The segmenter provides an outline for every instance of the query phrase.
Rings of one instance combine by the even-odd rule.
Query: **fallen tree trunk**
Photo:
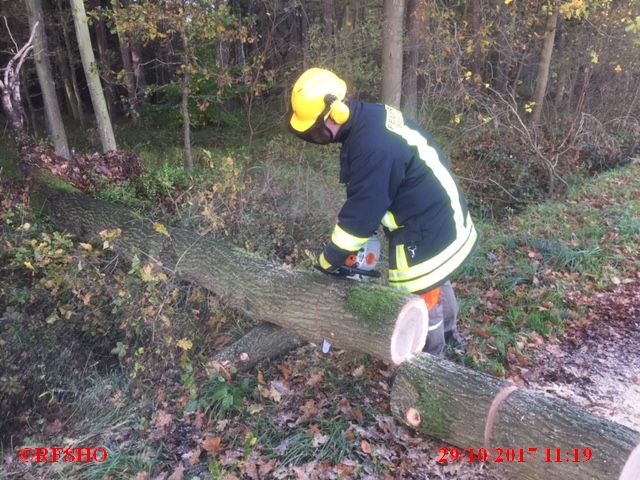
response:
[[[229,364],[234,367],[239,371],[245,371],[250,369],[259,362],[265,359],[274,359],[292,350],[301,346],[305,343],[303,339],[297,335],[286,332],[282,328],[267,322],[263,322],[258,325],[223,351],[214,357],[214,361],[219,362],[224,365]]]
[[[505,478],[532,479],[621,479],[628,480],[640,478],[638,467],[639,449],[631,453],[640,441],[640,433],[613,422],[602,419],[561,400],[542,396],[532,391],[518,388],[510,383],[425,354],[421,354],[399,367],[391,395],[391,410],[396,419],[424,434],[443,440],[457,447],[457,452],[438,452],[438,459],[452,461],[455,455],[462,462],[482,462],[496,466],[508,474]]]
[[[421,351],[427,336],[428,314],[425,304],[419,297],[403,294],[392,288],[347,280],[335,281],[319,273],[291,269],[276,265],[251,253],[209,236],[202,236],[188,229],[165,227],[166,231],[123,207],[61,188],[50,181],[40,179],[35,182],[35,194],[45,202],[51,218],[59,226],[85,239],[98,236],[100,231],[120,228],[121,232],[112,245],[116,251],[129,258],[136,254],[159,262],[172,273],[210,290],[223,298],[227,304],[257,320],[270,322],[288,330],[313,343],[319,343],[326,339],[337,348],[368,353],[382,360],[399,364]]]

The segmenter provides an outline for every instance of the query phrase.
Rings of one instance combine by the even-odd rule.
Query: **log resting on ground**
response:
[[[640,433],[619,424],[602,419],[561,400],[544,396],[496,378],[426,354],[421,354],[399,366],[391,395],[391,410],[396,419],[421,433],[443,440],[456,446],[468,462],[471,448],[477,463],[481,447],[490,455],[486,462],[507,473],[505,478],[530,479],[613,479],[628,480],[640,478],[638,467],[640,452],[631,453],[640,441]],[[585,461],[584,448],[590,448],[592,453],[591,461]],[[507,449],[513,449],[516,457],[507,459]],[[537,449],[536,460],[532,460],[533,449]],[[577,448],[579,462],[573,462]],[[524,461],[519,461],[521,448]],[[556,461],[559,448],[561,461]]]
[[[213,360],[225,364],[231,364],[238,371],[245,371],[249,370],[259,362],[265,359],[274,359],[288,352],[301,346],[305,343],[302,338],[268,322],[262,322],[220,353],[215,356]]]
[[[181,228],[166,227],[168,235],[155,228],[153,222],[137,215],[124,207],[91,198],[40,177],[35,183],[35,197],[45,202],[51,218],[60,227],[84,239],[98,236],[100,231],[120,228],[121,234],[113,243],[114,250],[128,258],[137,254],[143,262],[146,257],[160,262],[170,272],[210,290],[224,299],[226,304],[241,311],[256,320],[270,322],[292,332],[313,343],[319,343],[326,339],[336,348],[362,352],[394,364],[399,364],[421,351],[426,339],[428,324],[428,314],[425,304],[419,297],[403,294],[394,289],[370,283],[331,279],[319,273],[291,269],[279,266],[222,240]]]

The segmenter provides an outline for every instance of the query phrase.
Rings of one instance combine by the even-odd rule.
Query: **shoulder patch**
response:
[[[404,127],[404,121],[402,113],[398,110],[385,104],[386,113],[387,111],[386,121],[385,125],[388,130],[400,135]]]

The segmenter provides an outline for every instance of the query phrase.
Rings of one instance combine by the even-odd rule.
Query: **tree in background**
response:
[[[63,0],[56,0],[56,24],[58,32],[57,45],[56,50],[59,70],[62,76],[67,100],[69,107],[74,119],[78,121],[84,128],[85,120],[85,108],[82,100],[80,87],[75,73],[76,69],[76,56],[74,52],[70,33],[69,18],[63,8]]]
[[[26,4],[29,11],[29,25],[37,30],[34,40],[34,54],[37,74],[43,97],[47,128],[57,154],[67,159],[71,158],[65,129],[56,92],[55,82],[52,73],[49,58],[49,52],[41,0],[26,0]]]
[[[239,93],[241,89],[249,87],[250,95],[254,95],[255,82],[251,80],[255,73],[254,67],[241,56],[232,63],[225,45],[255,41],[250,32],[250,22],[242,23],[238,15],[233,13],[229,5],[222,1],[215,2],[200,0],[144,0],[138,3],[130,3],[111,12],[120,39],[125,38],[147,45],[175,42],[179,49],[176,54],[173,80],[167,85],[160,85],[153,89],[157,94],[178,87],[181,93],[180,100],[186,167],[190,169],[194,163],[191,147],[191,129],[194,122],[192,104],[196,103],[200,116],[219,103],[229,90]]]
[[[116,142],[96,63],[93,51],[87,22],[88,20],[84,7],[83,0],[70,0],[78,44],[85,74],[87,84],[91,98],[102,148],[104,152],[117,150]]]
[[[384,0],[384,33],[382,57],[383,82],[382,97],[384,103],[397,108],[400,108],[402,88],[403,64],[403,38],[404,16],[404,0]]]

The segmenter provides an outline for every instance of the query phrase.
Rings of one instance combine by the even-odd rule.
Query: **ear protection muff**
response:
[[[340,100],[334,95],[328,93],[325,97],[325,102],[329,109],[329,117],[336,123],[340,125],[345,124],[348,120],[350,116],[350,110],[347,104]]]

